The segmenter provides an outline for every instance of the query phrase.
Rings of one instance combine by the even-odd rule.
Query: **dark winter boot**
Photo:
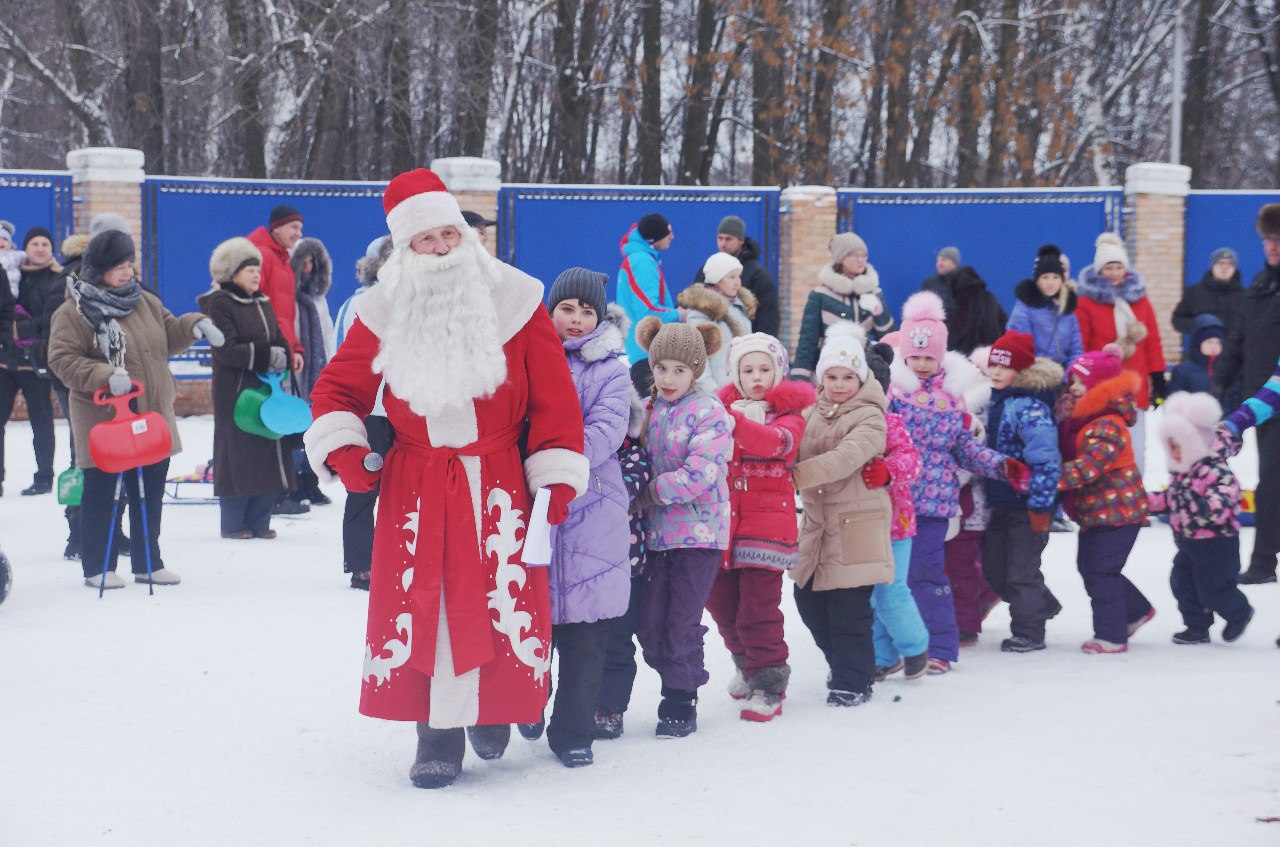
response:
[[[545,730],[545,720],[535,723],[517,724],[517,729],[523,738],[530,741],[535,741],[541,738]]]
[[[1224,641],[1230,643],[1239,639],[1254,616],[1254,609],[1249,607],[1246,615],[1238,620],[1228,622],[1224,627],[1221,634]]]
[[[429,789],[440,788],[450,785],[460,773],[465,750],[465,737],[462,729],[432,729],[426,722],[418,722],[417,726],[418,742],[416,758],[410,773],[411,782],[416,787]]]
[[[624,712],[607,710],[597,707],[595,714],[595,739],[600,740],[611,740],[619,738],[624,732]]]
[[[1211,640],[1208,631],[1188,628],[1173,635],[1171,639],[1174,644],[1181,645],[1189,645],[1208,644]]]
[[[496,760],[501,758],[510,740],[511,730],[510,724],[499,724],[497,725],[473,726],[467,728],[466,733],[477,756],[483,760]]]
[[[914,680],[923,677],[927,673],[928,667],[928,657],[927,651],[914,656],[905,657],[904,660],[905,679],[909,680]]]
[[[740,714],[740,719],[755,722],[767,722],[782,714],[782,706],[791,671],[790,666],[784,665],[759,670],[750,680],[751,696],[744,702]]]
[[[64,512],[68,526],[68,539],[64,551],[64,560],[80,560],[79,526],[80,520],[80,506],[67,506]]]
[[[872,695],[871,688],[864,691],[848,691],[833,689],[828,692],[827,705],[834,707],[855,707],[870,701]]]
[[[654,734],[660,738],[682,738],[696,732],[696,692],[673,689],[662,686],[662,698],[658,711],[658,722]]]
[[[1239,584],[1253,584],[1274,583],[1278,580],[1276,576],[1277,566],[1275,556],[1271,557],[1253,557],[1248,568],[1240,574],[1237,580]]]
[[[313,506],[320,506],[329,505],[332,501],[320,490],[318,476],[312,471],[304,471],[298,474],[297,485],[297,495],[299,499],[306,500]]]
[[[902,671],[905,665],[904,659],[900,657],[892,665],[884,666],[877,666],[874,676],[874,681],[879,682],[884,681],[887,677]]]
[[[575,768],[592,765],[593,763],[593,753],[590,747],[584,747],[580,748],[573,748],[565,750],[557,755],[563,765],[568,768]]]
[[[1002,641],[1001,648],[1002,652],[1021,653],[1025,653],[1042,650],[1046,648],[1046,643],[1042,640],[1036,640],[1020,635],[1016,635]]]

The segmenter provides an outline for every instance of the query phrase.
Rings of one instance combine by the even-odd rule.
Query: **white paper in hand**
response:
[[[537,491],[531,510],[522,553],[522,563],[531,566],[548,566],[551,559],[551,527],[548,521],[550,490],[544,487]]]

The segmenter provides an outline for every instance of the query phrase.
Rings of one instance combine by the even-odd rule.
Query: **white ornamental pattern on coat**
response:
[[[488,607],[499,613],[493,627],[509,639],[514,654],[519,661],[532,669],[536,676],[541,676],[550,670],[550,646],[534,636],[523,637],[524,633],[532,628],[532,617],[527,611],[517,611],[512,585],[519,591],[525,585],[527,573],[517,558],[523,543],[516,537],[518,531],[525,528],[525,522],[521,519],[522,511],[513,508],[511,493],[501,488],[493,488],[486,500],[486,510],[491,513],[497,508],[496,531],[485,539],[485,555],[496,555],[498,560],[494,591],[490,592]]]
[[[410,612],[403,612],[395,618],[395,628],[401,639],[390,639],[384,643],[375,656],[370,644],[366,643],[363,671],[363,679],[373,682],[375,686],[386,683],[390,678],[391,672],[407,663],[411,653],[412,635],[412,616]],[[401,528],[409,534],[403,545],[411,558],[415,555],[419,516],[419,504],[415,503],[414,511],[407,513]],[[406,596],[412,582],[414,567],[406,567],[401,578],[401,587]]]

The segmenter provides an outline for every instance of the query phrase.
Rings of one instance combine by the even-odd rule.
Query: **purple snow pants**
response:
[[[1078,535],[1077,563],[1092,604],[1095,638],[1124,645],[1128,639],[1128,625],[1141,619],[1152,609],[1151,602],[1121,573],[1141,528],[1134,526],[1081,529]]]
[[[955,662],[959,656],[959,638],[951,584],[945,573],[945,541],[948,525],[947,518],[920,516],[917,520],[917,533],[912,546],[908,583],[929,633],[929,657]]]
[[[723,558],[723,551],[714,549],[681,548],[649,553],[645,574],[639,578],[637,633],[646,663],[660,674],[664,687],[693,693],[710,679],[704,663],[704,636],[708,628],[701,625],[703,611]]]

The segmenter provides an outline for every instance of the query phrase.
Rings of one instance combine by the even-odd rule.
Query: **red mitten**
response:
[[[876,457],[866,463],[861,471],[862,479],[869,490],[885,486],[891,481],[891,475],[886,464],[880,457]]]
[[[372,491],[379,483],[381,471],[370,471],[364,465],[365,456],[371,455],[369,448],[355,445],[347,445],[332,451],[324,462],[340,479],[347,491],[354,493],[366,493]]]
[[[552,525],[560,525],[566,520],[569,514],[569,505],[576,495],[572,487],[566,484],[560,483],[549,486],[550,498],[548,509],[548,523]]]
[[[1031,470],[1029,466],[1018,460],[1009,457],[1004,463],[1003,468],[1007,480],[1017,493],[1024,494],[1029,493],[1031,478]]]
[[[1030,527],[1034,533],[1046,533],[1049,531],[1051,519],[1050,513],[1041,511],[1029,510],[1028,514]]]

